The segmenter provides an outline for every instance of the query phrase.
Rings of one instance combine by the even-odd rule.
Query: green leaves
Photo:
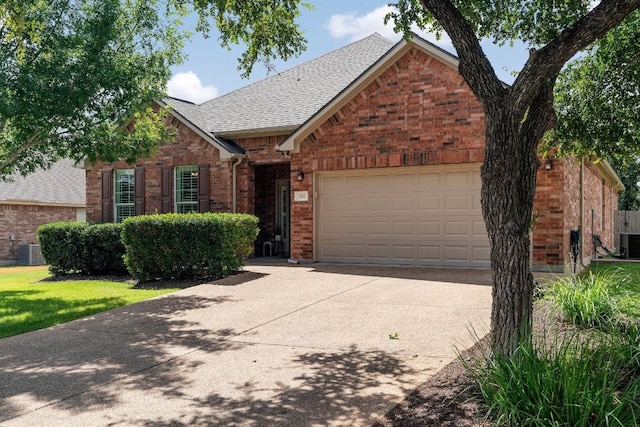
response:
[[[219,40],[222,46],[228,49],[237,44],[244,44],[247,48],[240,58],[238,68],[242,73],[242,77],[248,77],[257,62],[263,62],[267,68],[272,67],[271,61],[277,58],[285,60],[298,55],[306,48],[306,41],[296,19],[300,17],[302,8],[312,9],[311,5],[301,0],[253,0],[249,1],[227,0],[194,0],[193,5],[199,16],[197,30],[208,34],[211,25],[209,19],[213,21],[220,33]],[[188,0],[173,0],[178,5],[189,4]]]
[[[3,2],[0,6],[0,128],[0,179],[17,172],[25,174],[39,167],[48,165],[62,157],[114,160],[121,158],[133,159],[151,153],[156,146],[172,139],[163,122],[167,112],[150,110],[151,102],[164,96],[170,74],[169,67],[182,61],[181,51],[185,35],[178,30],[184,9],[174,9],[171,16],[159,13],[159,1],[129,0],[55,0],[47,1],[33,0],[25,2]]]
[[[571,62],[558,80],[556,88],[556,108],[558,115],[558,126],[549,137],[552,143],[559,142],[560,153],[573,154],[595,154],[607,158],[632,158],[640,154],[640,62],[640,48],[636,42],[640,37],[640,12],[635,12],[598,42],[586,55]]]
[[[520,40],[532,46],[541,46],[549,42],[563,30],[571,26],[589,10],[592,1],[586,0],[454,0],[452,2],[471,26],[479,39],[484,38],[491,39],[498,44],[509,43],[516,40]],[[442,28],[425,9],[421,0],[400,0],[391,4],[398,9],[398,13],[393,13],[386,19],[393,19],[396,23],[396,29],[400,30],[406,34],[414,23],[421,29],[431,26],[439,32]]]

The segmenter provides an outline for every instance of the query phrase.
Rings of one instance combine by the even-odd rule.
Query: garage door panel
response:
[[[486,223],[485,225],[484,221],[480,221],[476,220],[477,221],[473,221],[473,235],[477,237],[483,238],[487,236]]]
[[[416,178],[415,174],[400,174],[396,175],[391,175],[391,181],[392,188],[398,189],[399,188],[410,189],[416,187]]]
[[[419,210],[426,213],[431,212],[437,212],[441,210],[441,205],[440,201],[441,201],[440,197],[434,196],[428,197],[419,197]]]
[[[390,255],[389,254],[389,245],[380,245],[372,244],[367,246],[368,248],[368,258],[376,260],[388,260]]]
[[[393,224],[393,236],[404,236],[410,239],[415,235],[414,222],[412,221],[395,221]]]
[[[414,249],[414,245],[393,245],[392,250],[392,254],[393,258],[402,261],[402,260],[411,261],[415,259]]]
[[[441,223],[438,221],[419,221],[418,231],[419,229],[418,237],[424,237],[428,238],[437,237],[441,235]]]
[[[320,223],[320,231],[322,235],[326,236],[326,238],[339,238],[342,234],[343,226],[343,222],[339,221],[331,221],[325,220]]]
[[[457,261],[466,262],[469,258],[469,248],[466,246],[462,246],[446,245],[445,248],[445,258],[452,261]]]
[[[442,183],[442,174],[440,173],[430,172],[432,173],[426,173],[418,174],[418,185],[422,188],[433,186],[439,187]]]
[[[413,212],[417,206],[415,205],[416,201],[415,198],[407,196],[397,196],[392,199],[392,213],[396,212],[400,213],[404,211],[409,211]]]
[[[469,196],[465,194],[459,195],[444,196],[445,204],[444,209],[449,212],[454,211],[461,211],[468,212],[470,207]]]
[[[371,220],[366,222],[369,236],[378,237],[390,237],[392,233],[391,232],[391,222],[386,220],[382,221]]]
[[[441,246],[437,245],[419,245],[418,248],[418,255],[419,259],[427,261],[438,262],[442,261],[443,259],[441,252]]]
[[[365,263],[489,267],[489,245],[480,205],[479,165],[456,165],[376,169],[318,173],[316,177],[318,196],[316,203],[316,260],[338,262],[361,262]]]
[[[389,210],[390,202],[387,198],[377,197],[373,196],[367,200],[367,206],[369,211],[379,211],[385,214]]]
[[[462,171],[460,172],[444,172],[444,185],[448,187],[462,186],[465,187],[472,183],[472,179],[467,171]]]
[[[344,229],[343,233],[348,236],[354,237],[365,236],[369,233],[365,223],[358,221],[344,221]]]
[[[465,221],[445,221],[445,235],[453,237],[454,236],[462,236],[464,237],[469,236],[469,223]]]

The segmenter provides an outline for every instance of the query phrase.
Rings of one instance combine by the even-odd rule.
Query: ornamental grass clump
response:
[[[591,427],[606,426],[636,426],[640,420],[640,404],[637,399],[640,388],[640,377],[630,377],[627,363],[622,355],[616,356],[619,347],[598,341],[588,342],[575,336],[557,339],[551,344],[544,343],[537,347],[530,341],[521,343],[512,357],[494,353],[467,367],[478,388],[480,398],[487,405],[489,417],[496,420],[497,425],[522,426],[587,426]]]
[[[546,294],[562,312],[567,319],[578,326],[589,327],[601,327],[609,325],[621,316],[619,302],[627,293],[629,277],[614,270],[608,270],[595,274],[591,272],[585,275],[558,279],[551,284],[547,290]]]

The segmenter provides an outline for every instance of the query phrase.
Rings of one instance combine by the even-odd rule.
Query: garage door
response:
[[[317,195],[315,212],[316,222],[315,257],[317,261],[332,262],[470,267],[489,267],[489,243],[481,211],[480,198],[480,164],[460,166],[438,166],[376,169],[351,171],[323,172],[315,174]]]

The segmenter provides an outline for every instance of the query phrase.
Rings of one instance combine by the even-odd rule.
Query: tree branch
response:
[[[10,166],[14,162],[26,151],[30,149],[41,141],[37,138],[39,138],[43,131],[36,131],[29,139],[16,150],[11,152],[5,157],[0,160],[0,172],[4,170]]]
[[[497,76],[490,62],[486,56],[472,27],[462,14],[450,0],[420,0],[422,4],[442,26],[451,39],[460,60],[459,70],[476,96],[484,103],[499,99],[505,91],[503,84]]]
[[[601,38],[611,29],[617,25],[631,13],[640,7],[640,0],[603,0],[600,4],[579,20],[572,26],[563,31],[546,45],[538,51],[532,50],[530,57],[511,88],[511,93],[516,96],[515,102],[516,108],[525,109],[529,107],[541,86],[548,80],[557,76],[566,62],[579,52],[587,47],[595,41]]]

